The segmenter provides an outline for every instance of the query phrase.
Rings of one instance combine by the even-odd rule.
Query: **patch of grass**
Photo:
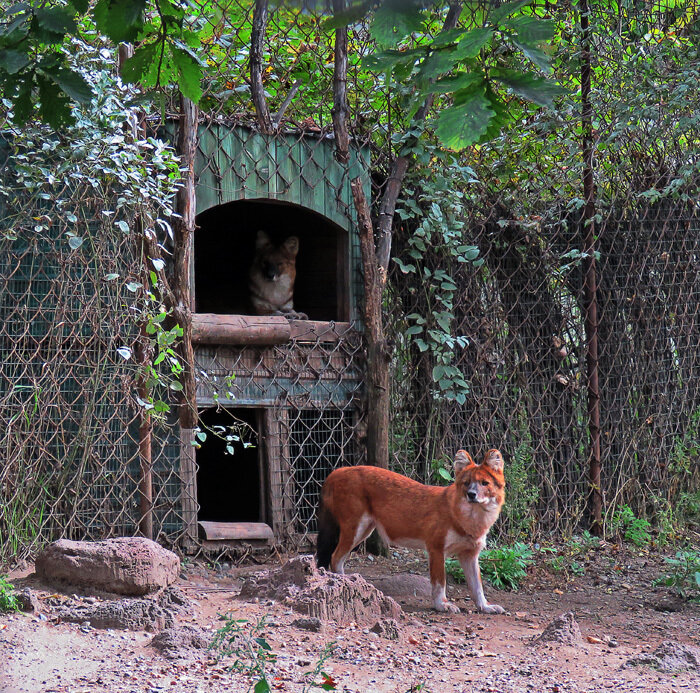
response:
[[[20,609],[20,605],[18,600],[14,593],[14,586],[8,580],[6,576],[0,575],[0,612],[19,611]]]
[[[481,574],[495,588],[517,591],[521,580],[525,577],[527,567],[533,563],[533,551],[525,543],[517,542],[512,547],[499,547],[484,550],[480,557]],[[458,582],[465,582],[464,574],[457,560],[451,558],[446,561],[446,572]]]
[[[611,527],[613,532],[622,536],[625,542],[631,543],[638,547],[646,547],[652,542],[652,536],[650,532],[651,525],[646,519],[637,517],[631,508],[627,505],[623,505],[616,510],[612,517]]]
[[[655,581],[654,585],[662,585],[674,587],[683,597],[700,603],[700,552],[693,550],[682,550],[677,552],[674,557],[665,557],[665,561],[670,567],[670,572]]]

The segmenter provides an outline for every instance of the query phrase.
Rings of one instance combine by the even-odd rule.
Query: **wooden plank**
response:
[[[197,515],[198,511],[196,477],[196,452],[191,443],[195,435],[194,430],[180,428],[180,465],[181,491],[181,508],[184,534],[183,543],[185,548],[192,548],[197,545],[198,536],[197,527]]]
[[[290,321],[282,316],[261,316],[225,315],[206,313],[193,313],[192,318],[192,341],[196,344],[263,345],[281,344],[290,340],[291,334]]]
[[[271,541],[275,538],[272,529],[268,524],[264,523],[240,522],[221,522],[199,521],[198,526],[203,532],[203,538],[210,541],[215,540],[266,540]]]
[[[246,135],[246,131],[239,128],[226,128],[225,126],[217,125],[218,144],[216,154],[220,172],[221,204],[246,198],[243,181],[254,167],[254,162],[248,157],[244,155],[240,137]]]
[[[219,163],[218,149],[219,145],[218,136],[218,126],[210,125],[201,125],[198,131],[198,148],[195,163],[195,170],[197,214],[217,205],[222,202],[221,193],[222,178]]]

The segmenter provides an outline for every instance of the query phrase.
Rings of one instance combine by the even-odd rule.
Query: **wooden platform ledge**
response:
[[[271,541],[275,538],[270,526],[264,523],[234,522],[221,522],[199,521],[200,537],[203,532],[203,538],[207,540],[264,540]]]
[[[318,341],[333,342],[350,331],[350,323],[300,320],[289,320],[282,316],[262,316],[230,315],[203,313],[193,313],[192,318],[192,340],[193,344],[220,345],[266,345],[281,344],[291,340],[311,342]]]

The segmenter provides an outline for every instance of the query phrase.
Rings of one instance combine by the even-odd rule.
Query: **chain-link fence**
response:
[[[202,39],[206,70],[196,127],[195,185],[196,225],[188,274],[199,430],[181,429],[173,413],[164,413],[148,439],[144,433],[144,325],[169,325],[159,314],[160,262],[134,233],[150,227],[166,262],[174,239],[155,219],[169,214],[168,149],[123,129],[125,104],[113,109],[108,136],[95,125],[88,148],[64,134],[53,149],[17,130],[3,113],[4,235],[1,243],[0,408],[3,448],[0,559],[26,555],[55,536],[94,537],[137,532],[147,512],[156,538],[172,546],[221,548],[239,540],[299,542],[313,535],[319,487],[332,467],[365,462],[364,350],[362,336],[363,276],[351,179],[360,175],[375,212],[411,120],[404,105],[412,84],[396,85],[361,61],[377,50],[364,19],[349,28],[347,98],[352,161],[338,163],[333,134],[333,31],[324,28],[321,6],[291,7],[233,0],[192,20]],[[511,125],[491,140],[451,158],[434,141],[429,128],[443,101],[435,100],[395,218],[392,268],[385,300],[386,326],[393,342],[390,465],[426,482],[463,446],[475,455],[494,445],[506,453],[509,496],[502,528],[514,534],[540,529],[569,530],[589,519],[592,462],[599,462],[606,510],[627,503],[640,513],[698,487],[700,296],[698,181],[697,2],[630,2],[590,3],[589,30],[582,30],[581,3],[533,2],[526,12],[555,22],[554,63],[558,80],[568,89],[556,113],[526,105],[504,89]],[[258,316],[251,306],[251,273],[266,237],[275,248],[297,237],[292,316]],[[181,110],[171,104],[165,123],[155,109],[147,118],[148,131],[174,141]],[[479,27],[496,3],[464,3],[458,26]],[[400,48],[423,45],[441,29],[440,11]],[[582,102],[583,66],[592,66],[592,89]],[[494,66],[513,57],[496,50]]]
[[[698,3],[619,3],[589,3],[589,36],[582,34],[580,15],[566,3],[544,3],[542,12],[573,40],[558,54],[560,82],[569,88],[572,107],[553,116],[542,111],[506,136],[483,146],[465,160],[472,168],[462,238],[475,262],[457,261],[441,234],[424,221],[435,198],[425,199],[425,184],[414,183],[413,198],[424,216],[409,216],[398,232],[394,250],[401,263],[393,268],[391,324],[397,338],[392,406],[400,425],[394,429],[392,456],[396,467],[423,480],[436,479],[436,467],[450,465],[454,449],[465,447],[474,453],[496,445],[508,453],[509,496],[501,531],[529,534],[533,528],[570,531],[590,522],[591,462],[598,444],[601,488],[607,520],[622,505],[629,504],[636,513],[670,512],[684,492],[697,491],[700,408],[700,250],[698,90],[693,87],[697,54]],[[463,402],[445,397],[444,350],[430,348],[426,334],[429,329],[466,337],[466,345],[455,344],[447,367],[459,369]],[[445,294],[435,273],[445,269],[455,284],[448,330],[438,324]],[[592,69],[589,123],[581,96],[582,70],[587,61]],[[588,127],[593,150],[588,169],[583,146]],[[420,316],[426,329],[415,328],[421,341],[405,337]],[[433,243],[416,262],[416,239]],[[592,252],[586,253],[587,229],[594,228]],[[592,276],[595,288],[592,299],[586,296],[586,283]],[[586,192],[586,172],[590,170],[594,185]],[[599,426],[592,425],[592,411],[598,406]],[[598,315],[587,324],[591,303]],[[405,271],[409,262],[418,265],[418,271]]]

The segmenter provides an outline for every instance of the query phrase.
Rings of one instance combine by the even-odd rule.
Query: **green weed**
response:
[[[637,517],[628,505],[623,505],[614,512],[611,525],[613,532],[623,537],[625,541],[639,547],[647,546],[651,543],[652,537],[650,533],[651,525],[646,519]]]
[[[0,612],[16,611],[20,611],[20,605],[18,600],[14,593],[14,587],[8,580],[6,576],[0,575]]]
[[[511,547],[499,547],[485,550],[481,553],[480,562],[482,576],[495,588],[516,591],[520,582],[526,575],[526,568],[533,563],[533,551],[525,544],[517,542]],[[451,558],[446,561],[446,572],[458,582],[464,582],[464,574],[457,560]]]
[[[682,550],[677,552],[674,557],[665,557],[665,561],[671,568],[670,572],[655,581],[654,585],[663,585],[676,588],[683,597],[700,603],[700,553],[693,550]]]
[[[216,651],[217,659],[231,656],[235,658],[229,669],[249,676],[253,681],[246,691],[256,693],[271,693],[272,687],[270,680],[273,675],[271,670],[278,659],[265,637],[266,617],[261,618],[254,624],[245,619],[236,619],[231,616],[220,616],[226,622],[215,634],[209,649]],[[335,690],[337,683],[330,675],[323,671],[324,664],[333,654],[335,643],[331,642],[325,646],[313,669],[305,673],[302,693],[307,693],[312,689]],[[316,680],[320,674],[321,680]]]

